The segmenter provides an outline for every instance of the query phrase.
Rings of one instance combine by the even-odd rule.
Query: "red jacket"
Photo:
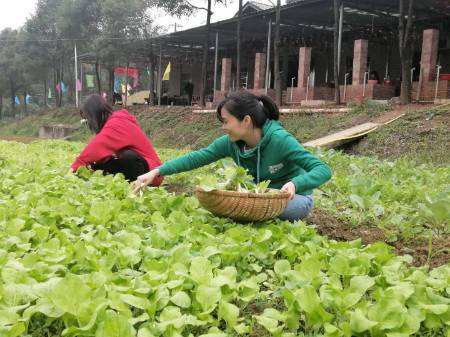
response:
[[[126,148],[133,150],[147,161],[150,170],[160,166],[161,161],[151,143],[140,127],[135,117],[126,110],[122,109],[112,113],[101,130],[86,146],[81,153],[76,159],[71,166],[75,172],[81,166],[87,166],[95,162],[98,162],[109,158]],[[158,186],[163,182],[163,177],[157,177],[151,185]]]

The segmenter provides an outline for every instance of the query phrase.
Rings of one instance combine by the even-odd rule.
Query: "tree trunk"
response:
[[[201,74],[200,98],[200,106],[205,107],[206,86],[207,72],[207,62],[208,58],[209,40],[210,30],[211,10],[211,6],[212,0],[208,0],[207,17],[206,30],[206,34],[203,49],[202,67]]]
[[[280,20],[281,4],[281,0],[277,0],[276,15],[275,33],[274,40],[274,78],[275,86],[276,104],[281,107],[282,101],[281,77],[280,75],[279,54],[280,44]]]
[[[289,50],[288,45],[285,45],[282,50],[283,50],[282,70],[281,82],[281,86],[282,90],[286,90],[287,88],[288,79],[289,63]]]
[[[0,120],[4,119],[3,118],[3,93],[0,93]]]
[[[60,69],[60,84],[61,82],[60,99],[59,106],[62,107],[64,93],[63,92],[62,84],[64,80],[64,54],[63,52],[61,56]]]
[[[61,77],[60,64],[59,65],[58,63],[56,70],[56,80],[55,91],[55,95],[56,107],[61,107]],[[56,86],[59,86],[59,91],[56,91]],[[60,62],[60,60],[59,59],[59,64]]]
[[[99,63],[97,58],[95,64],[96,80],[97,82],[98,94],[101,95],[101,89],[102,91],[101,84],[100,74],[99,67]]]
[[[43,102],[44,108],[47,108],[47,94],[48,96],[47,91],[47,73],[46,76],[44,80],[44,93]]]
[[[16,106],[15,102],[16,90],[13,82],[10,78],[10,86],[11,100],[12,116],[14,120],[15,118]]]
[[[407,17],[405,20],[405,1],[408,1],[408,0],[399,0],[399,51],[402,73],[401,91],[400,98],[401,104],[407,104],[411,102],[411,83],[410,72],[412,60],[411,37],[413,21],[413,4],[414,0],[409,0],[409,4]]]
[[[153,106],[155,97],[154,92],[154,55],[152,54],[149,59],[149,96],[148,98],[149,102],[149,106]]]
[[[127,59],[125,75],[125,93],[123,105],[124,106],[126,107],[127,106],[128,98],[128,88],[129,84],[128,80],[129,78],[128,74],[129,66],[129,58],[127,54]]]
[[[339,75],[339,57],[338,53],[339,53],[338,47],[339,35],[339,9],[341,2],[341,0],[334,0],[334,18],[335,22],[334,33],[334,68],[333,66],[334,74],[335,99],[335,104],[340,104],[341,102],[340,96]]]
[[[402,77],[400,98],[401,104],[407,104],[411,102],[411,81],[410,77],[411,63],[411,59],[410,55],[411,53],[407,50],[402,51],[404,55],[401,59]]]
[[[53,71],[53,87],[55,102],[55,107],[59,106],[58,105],[58,101],[59,93],[56,92],[56,88],[58,81],[58,72],[56,63],[56,59],[54,64]]]
[[[62,64],[61,57],[61,41],[57,39],[56,46],[56,53],[54,65],[55,73],[55,78],[56,76],[54,91],[55,89],[55,106],[57,107],[61,107],[62,96],[61,93],[62,93],[61,86],[61,62]],[[56,86],[59,86],[59,91],[56,90]]]
[[[242,5],[243,0],[239,0],[238,18],[237,25],[237,42],[236,49],[237,47],[236,54],[236,80],[237,84],[236,86],[239,90],[240,88],[240,80],[241,66],[240,68],[241,54],[240,50],[241,48],[241,25]]]
[[[114,65],[111,65],[109,71],[109,90],[110,96],[109,94],[108,101],[112,104],[114,104]]]
[[[24,99],[23,108],[24,106],[23,111],[23,117],[26,117],[28,112],[27,109],[27,104],[26,99],[27,95],[27,91],[25,88],[23,95]]]

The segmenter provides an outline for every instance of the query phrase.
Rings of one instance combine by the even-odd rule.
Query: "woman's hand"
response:
[[[291,201],[294,197],[296,193],[296,188],[293,182],[288,182],[280,189],[283,191],[289,192],[290,196]]]
[[[133,192],[136,193],[140,191],[145,187],[151,184],[155,178],[159,176],[160,172],[159,169],[154,169],[143,175],[138,176],[134,184],[133,188]]]

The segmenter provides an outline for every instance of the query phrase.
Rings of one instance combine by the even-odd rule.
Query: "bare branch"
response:
[[[204,7],[199,7],[194,5],[188,1],[185,2],[192,8],[198,10],[203,10],[208,11],[208,9]]]

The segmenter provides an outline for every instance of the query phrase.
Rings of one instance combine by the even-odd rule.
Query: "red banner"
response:
[[[136,68],[128,68],[128,76],[129,76],[137,80],[138,80],[139,76],[139,70]],[[127,68],[125,67],[118,67],[114,68],[114,73],[120,75],[125,75],[127,72]]]

